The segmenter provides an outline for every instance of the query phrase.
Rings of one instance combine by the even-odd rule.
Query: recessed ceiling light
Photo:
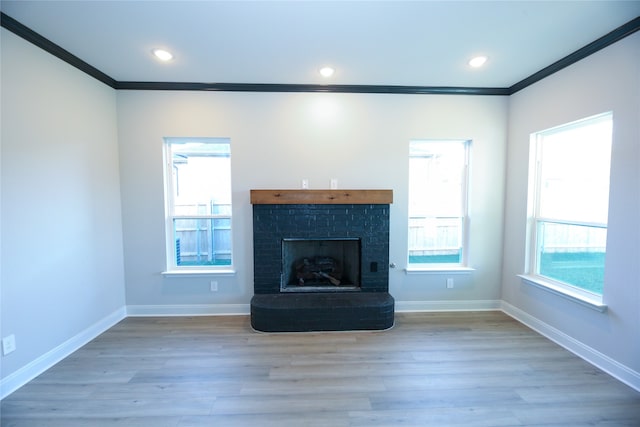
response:
[[[330,77],[334,74],[335,70],[333,68],[329,67],[324,67],[319,70],[319,71],[322,76],[326,78]]]
[[[161,49],[155,49],[151,51],[155,57],[163,61],[168,61],[172,59],[173,55],[169,52],[165,50]]]
[[[472,67],[476,68],[480,67],[484,65],[488,59],[486,56],[476,56],[469,61],[469,65]]]

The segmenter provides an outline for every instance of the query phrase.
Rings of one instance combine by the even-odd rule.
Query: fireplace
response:
[[[271,332],[328,330],[387,329],[393,325],[394,300],[388,292],[389,258],[389,205],[392,200],[391,190],[251,190],[251,200],[253,207],[254,278],[254,296],[251,302],[251,323],[255,330]]]
[[[291,238],[286,238],[282,240],[281,292],[331,292],[353,290],[360,290],[360,238],[309,239]]]

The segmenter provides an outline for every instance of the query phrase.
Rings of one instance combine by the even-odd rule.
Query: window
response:
[[[168,270],[228,270],[232,263],[231,236],[231,184],[230,161],[230,140],[221,138],[165,138],[166,217]]]
[[[468,162],[469,141],[459,140],[416,140],[410,142],[409,175],[409,223],[408,258],[409,268],[423,268],[460,267],[466,263],[464,243],[466,239]]]
[[[530,247],[529,274],[549,282],[557,289],[591,298],[595,296],[595,301],[600,301],[603,293],[607,229],[610,166],[612,140],[612,114],[607,113],[534,134],[531,139],[532,161],[530,172]]]

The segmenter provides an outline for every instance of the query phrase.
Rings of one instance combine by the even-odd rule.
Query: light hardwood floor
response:
[[[395,327],[389,331],[265,334],[251,331],[248,316],[176,318],[127,318],[25,386],[1,401],[1,427],[37,427],[118,426],[137,427],[254,426],[258,427],[433,426],[588,426],[640,426],[640,394],[502,313],[482,312],[474,313],[425,313],[397,314]]]

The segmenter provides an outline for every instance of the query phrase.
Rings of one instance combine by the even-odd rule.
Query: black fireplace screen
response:
[[[281,290],[293,292],[300,291],[322,291],[351,290],[360,288],[360,256],[361,248],[360,239],[355,238],[335,239],[286,239],[282,239],[282,257]]]

